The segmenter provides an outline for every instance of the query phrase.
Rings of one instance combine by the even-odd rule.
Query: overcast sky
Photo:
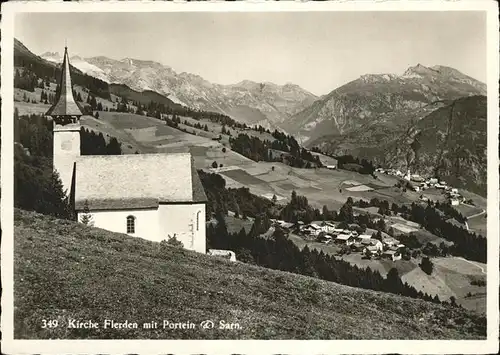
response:
[[[486,13],[476,12],[449,12],[395,12],[221,13],[36,13],[16,15],[14,35],[36,54],[52,51],[63,52],[66,38],[70,54],[84,57],[105,56],[116,59],[130,58],[156,61],[171,67],[179,73],[184,71],[199,75],[213,83],[230,84],[243,80],[268,81],[283,84],[290,82],[297,84],[317,95],[326,94],[341,85],[367,73],[387,73],[402,74],[405,69],[418,63],[426,66],[441,65],[451,66],[481,81],[486,82]]]

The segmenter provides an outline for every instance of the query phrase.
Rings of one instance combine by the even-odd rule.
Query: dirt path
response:
[[[465,223],[464,221],[467,230],[470,230],[469,226],[467,222],[469,220],[472,218],[475,218],[480,216],[486,213],[486,210],[483,209],[482,211],[466,218]],[[472,207],[475,207],[470,205],[464,204],[464,205]]]
[[[471,216],[467,217],[467,219],[475,218],[480,216],[484,214],[485,213],[487,212],[483,209],[482,211]]]

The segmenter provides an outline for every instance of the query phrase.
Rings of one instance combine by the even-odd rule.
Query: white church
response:
[[[78,217],[78,221],[82,221],[83,214],[90,218],[93,226],[158,242],[174,237],[187,249],[206,254],[205,204],[207,199],[190,153],[164,154],[136,154],[109,156],[82,156],[80,149],[80,118],[83,114],[80,106],[73,97],[69,58],[66,47],[65,50],[58,95],[53,106],[45,113],[53,118],[53,163]]]

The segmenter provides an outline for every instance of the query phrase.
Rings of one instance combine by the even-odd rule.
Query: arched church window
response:
[[[200,223],[200,219],[201,211],[198,211],[196,217],[196,230],[199,231]]]
[[[131,234],[135,233],[135,217],[130,215],[131,216],[128,216],[126,221],[127,233]]]

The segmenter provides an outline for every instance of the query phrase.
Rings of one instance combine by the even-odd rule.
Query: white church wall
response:
[[[154,208],[153,209],[119,210],[91,211],[91,224],[96,227],[108,230],[114,232],[127,234],[127,216],[135,216],[135,233],[129,235],[157,242],[162,240],[159,230],[158,210]],[[80,211],[78,214],[78,219],[80,222],[83,215]]]
[[[186,249],[193,250],[202,253],[206,253],[206,237],[205,214],[205,204],[161,204],[158,211],[160,224],[159,228],[160,238],[165,239],[175,236],[177,240],[181,241]]]

